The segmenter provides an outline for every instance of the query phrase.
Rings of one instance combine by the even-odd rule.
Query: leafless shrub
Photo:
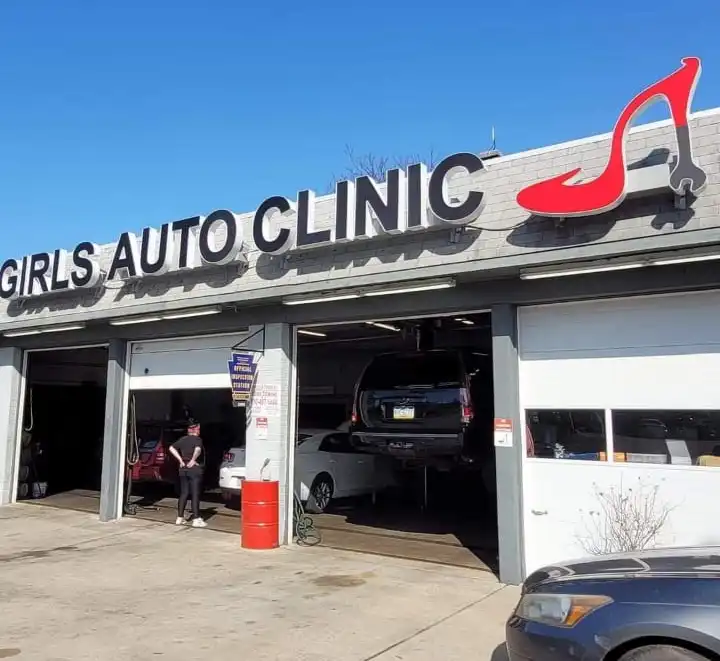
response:
[[[585,521],[586,534],[580,537],[580,542],[587,553],[593,555],[637,551],[654,547],[661,532],[674,508],[661,500],[658,493],[661,485],[644,482],[639,476],[633,486],[624,489],[622,477],[619,486],[601,490],[595,483],[593,486],[598,509],[590,510]]]

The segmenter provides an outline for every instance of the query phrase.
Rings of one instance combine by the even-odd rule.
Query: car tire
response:
[[[326,511],[332,499],[334,491],[334,484],[330,475],[326,473],[321,473],[316,477],[311,486],[309,496],[305,508],[309,513],[318,514],[322,513]]]
[[[622,655],[619,661],[708,661],[708,657],[702,655],[683,648],[669,645],[650,645],[633,649]]]

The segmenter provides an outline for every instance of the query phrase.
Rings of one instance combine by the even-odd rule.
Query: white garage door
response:
[[[609,500],[621,493],[637,500],[638,510],[649,503],[657,521],[669,514],[650,546],[720,542],[720,533],[708,533],[707,516],[720,517],[720,467],[720,443],[720,291],[621,299],[522,308],[519,314],[520,397],[528,454],[523,467],[526,567],[530,571],[540,565],[601,550],[607,533]]]
[[[138,342],[132,344],[130,371],[130,389],[185,389],[230,388],[228,362],[232,348],[249,336],[249,332],[222,335],[202,336],[191,338]]]

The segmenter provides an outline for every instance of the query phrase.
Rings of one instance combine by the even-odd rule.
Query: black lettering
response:
[[[108,275],[108,280],[113,280],[118,272],[122,269],[125,271],[126,275],[120,277],[131,278],[135,278],[138,274],[137,239],[133,234],[126,232],[119,237]]]
[[[26,288],[27,271],[28,263],[28,256],[22,258],[21,275],[20,284],[18,294],[18,296],[23,297],[25,296]]]
[[[286,228],[281,228],[275,238],[271,240],[267,240],[264,235],[264,228],[266,217],[271,211],[278,211],[281,215],[286,216],[292,212],[292,206],[290,202],[287,198],[280,196],[274,196],[265,200],[256,211],[253,221],[253,239],[256,246],[261,252],[269,254],[280,254],[285,252],[291,248],[292,233],[290,229]]]
[[[98,247],[94,244],[90,242],[82,242],[76,246],[73,252],[72,260],[74,267],[70,277],[73,287],[82,288],[90,286],[96,283],[99,277],[99,270],[98,265],[90,258],[98,253]]]
[[[422,162],[408,166],[407,171],[407,230],[413,230],[422,229],[428,226],[427,211],[428,202],[427,179],[427,168]]]
[[[336,184],[335,237],[335,242],[343,242],[349,240],[348,230],[353,221],[354,201],[354,194],[355,192],[354,183],[349,181],[341,181]]]
[[[51,262],[49,253],[37,253],[30,256],[29,275],[29,280],[27,290],[29,296],[47,293],[49,289],[47,275],[51,266]],[[38,289],[34,286],[37,282]]]
[[[442,221],[461,224],[472,221],[482,208],[484,194],[479,191],[470,191],[465,201],[458,205],[449,205],[445,198],[445,180],[452,169],[465,169],[469,174],[473,174],[484,168],[483,161],[476,155],[469,153],[459,153],[450,156],[445,159],[435,168],[430,177],[428,188],[429,205],[434,215]]]
[[[315,231],[310,228],[314,228],[315,208],[315,196],[313,192],[306,190],[298,193],[297,224],[297,239],[296,244],[298,248],[303,247],[315,246],[330,243],[332,239],[332,234],[331,229]]]
[[[180,232],[180,242],[178,252],[178,268],[183,269],[192,268],[194,265],[193,261],[189,259],[189,240],[191,232],[200,225],[200,216],[195,216],[172,223],[172,232]]]
[[[13,259],[9,259],[5,261],[0,269],[0,298],[5,299],[10,299],[16,297],[18,293],[19,278],[18,273],[19,266],[17,260]]]
[[[172,256],[172,237],[170,228],[170,224],[163,224],[159,232],[152,228],[146,228],[143,230],[141,243],[140,266],[142,273],[148,275],[159,275],[168,271],[170,267],[170,263]],[[149,257],[150,253],[157,254],[156,260],[152,263]]]
[[[367,210],[369,205],[377,217],[380,226],[378,229],[382,232],[394,234],[404,230],[405,219],[401,217],[401,195],[404,199],[405,192],[400,185],[404,176],[400,169],[394,169],[387,172],[386,202],[384,201],[371,177],[365,176],[357,178],[355,182],[356,193],[355,208],[355,238],[375,236],[375,229],[369,221]]]
[[[64,250],[54,250],[54,254],[52,262],[52,270],[50,286],[50,291],[61,291],[69,289],[70,283],[68,279],[63,277],[67,274],[67,252]]]
[[[229,263],[234,260],[242,246],[242,230],[235,215],[230,210],[216,210],[205,219],[201,227],[198,242],[201,259],[207,264],[220,265]],[[224,223],[226,230],[223,245],[218,249],[211,245],[211,240],[216,234],[216,230],[212,227],[217,223]]]

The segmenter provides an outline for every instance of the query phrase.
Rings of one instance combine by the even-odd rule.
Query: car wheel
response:
[[[623,655],[619,661],[708,661],[708,657],[699,654],[679,647],[668,645],[652,645],[641,647],[631,650]]]
[[[325,511],[331,502],[334,490],[334,485],[332,479],[326,472],[317,476],[312,484],[306,506],[306,510],[311,513],[319,514]]]

